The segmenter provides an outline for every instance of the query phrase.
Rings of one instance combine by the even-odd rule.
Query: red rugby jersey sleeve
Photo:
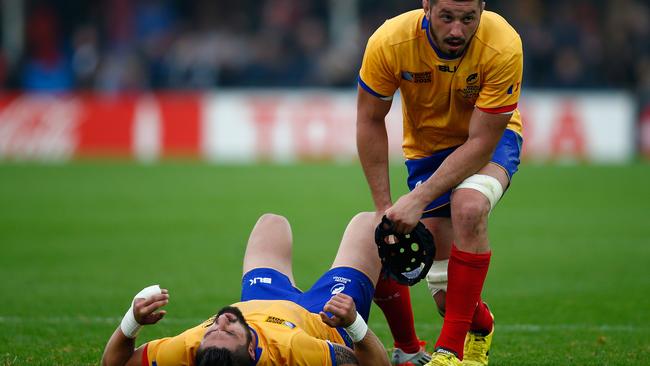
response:
[[[491,113],[511,113],[516,109],[520,97],[523,68],[523,54],[521,40],[517,36],[506,49],[499,53],[487,64],[485,79],[480,91],[475,105],[484,112]]]
[[[399,86],[400,80],[396,75],[400,74],[396,70],[396,61],[386,40],[381,35],[381,27],[368,41],[364,55],[361,68],[359,75],[359,85],[368,92],[378,97],[391,98]]]

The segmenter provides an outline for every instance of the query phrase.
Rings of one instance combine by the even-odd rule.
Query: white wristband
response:
[[[368,330],[368,327],[361,315],[357,311],[357,315],[355,321],[349,326],[345,328],[346,331],[354,343],[361,341],[365,336]]]
[[[143,289],[137,294],[136,294],[131,302],[131,306],[130,307],[125,314],[121,322],[120,327],[121,330],[124,335],[129,338],[136,338],[139,331],[143,326],[137,322],[134,316],[133,310],[133,306],[135,299],[140,298],[146,298],[162,293],[159,285],[153,285]]]

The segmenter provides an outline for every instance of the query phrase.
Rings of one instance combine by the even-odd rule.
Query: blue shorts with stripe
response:
[[[523,140],[519,134],[511,130],[506,129],[493,154],[491,162],[503,168],[507,173],[510,179],[517,172],[520,162],[521,148]],[[422,183],[428,179],[440,166],[445,159],[459,147],[453,147],[435,153],[425,158],[409,160],[405,162],[408,172],[408,177],[407,181],[409,189],[413,190],[417,185]],[[422,217],[450,217],[450,204],[451,190],[433,200],[426,208]]]
[[[249,271],[242,277],[242,286],[241,301],[256,300],[286,300],[291,301],[301,306],[310,312],[318,314],[334,294],[345,293],[353,298],[358,312],[367,323],[374,293],[374,287],[371,280],[363,273],[353,268],[347,267],[338,267],[329,270],[315,282],[311,288],[304,292],[294,287],[286,275],[274,269],[268,268],[257,268]],[[346,332],[342,329],[338,329],[346,344],[352,348],[352,343]]]

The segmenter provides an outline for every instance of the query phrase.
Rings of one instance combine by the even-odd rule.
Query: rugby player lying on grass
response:
[[[157,286],[147,287],[136,295],[122,322],[108,341],[102,359],[102,365],[137,365],[156,366],[179,365],[389,365],[386,350],[372,331],[366,326],[375,285],[380,274],[381,265],[373,239],[374,229],[378,222],[374,213],[361,213],[354,217],[347,226],[332,266],[308,291],[304,292],[296,288],[292,270],[292,233],[288,221],[281,216],[266,213],[257,222],[250,235],[243,263],[243,271],[241,301],[223,308],[216,314],[197,326],[175,336],[151,341],[135,349],[135,339],[141,326],[157,323],[167,312],[159,309],[169,302],[169,292]]]

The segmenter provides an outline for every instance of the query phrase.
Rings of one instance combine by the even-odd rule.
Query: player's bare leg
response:
[[[484,194],[474,189],[466,188],[459,188],[452,195],[451,202],[454,242],[451,252],[448,270],[448,290],[446,296],[446,311],[442,332],[435,346],[454,352],[462,359],[464,350],[465,339],[471,325],[476,319],[477,307],[480,312],[479,323],[486,324],[486,330],[491,336],[492,326],[492,319],[488,309],[481,301],[481,293],[489,264],[491,254],[488,238],[488,218],[491,208],[490,202]],[[495,177],[504,189],[508,184],[508,177],[504,171],[496,165],[489,164],[478,173]]]
[[[374,241],[374,231],[379,222],[379,220],[375,214],[370,212],[364,212],[358,214],[351,219],[344,233],[335,259],[332,265],[332,268],[344,266],[356,268],[365,274],[376,284],[378,280],[381,269],[381,264],[376,245]]]
[[[462,188],[455,191],[452,196],[452,219],[454,232],[455,244],[458,248],[464,251],[472,251],[479,253],[490,251],[487,228],[488,218],[490,210],[490,204],[487,198],[481,193],[472,189],[464,189]],[[509,186],[509,178],[505,171],[500,167],[493,163],[489,163],[476,174],[489,175],[498,180],[504,190]]]
[[[292,270],[292,233],[290,225],[287,219],[283,216],[272,214],[264,214],[258,220],[250,234],[243,263],[243,274],[251,270],[257,268],[273,268],[286,275],[295,287],[295,282]]]

